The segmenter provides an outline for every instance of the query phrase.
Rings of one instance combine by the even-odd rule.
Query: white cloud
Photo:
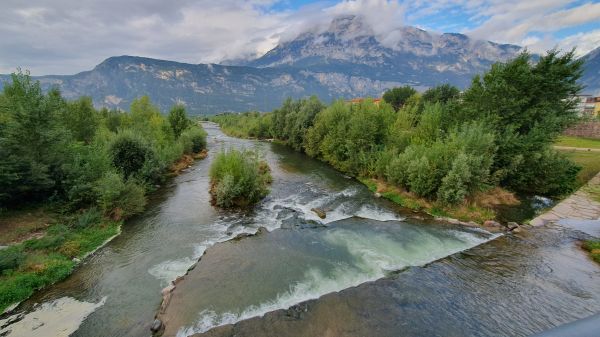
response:
[[[69,74],[89,69],[107,57],[126,54],[160,58],[192,63],[211,62],[259,55],[274,47],[279,41],[292,39],[307,29],[325,29],[334,15],[358,14],[363,16],[375,34],[385,41],[393,36],[388,33],[404,24],[416,25],[426,29],[449,27],[460,28],[451,22],[444,26],[429,27],[420,20],[428,18],[431,23],[440,15],[457,11],[474,27],[458,29],[477,38],[528,46],[533,51],[538,52],[557,46],[564,48],[578,46],[578,52],[583,53],[599,45],[599,30],[577,33],[560,40],[553,35],[557,30],[597,21],[600,17],[600,3],[588,3],[576,6],[567,0],[440,0],[435,2],[422,0],[346,0],[333,4],[329,2],[317,2],[294,11],[272,11],[269,6],[283,0],[219,0],[180,0],[175,2],[160,0],[91,0],[75,2],[68,0],[1,0],[0,5],[0,72],[7,73],[19,66],[31,70],[35,75],[53,73]]]

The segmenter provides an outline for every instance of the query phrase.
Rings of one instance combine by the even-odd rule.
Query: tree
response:
[[[120,170],[123,174],[125,178],[129,178],[130,176],[139,172],[147,161],[151,159],[152,154],[150,149],[143,139],[131,133],[123,133],[118,135],[111,145],[109,150],[112,157],[112,162],[113,166]]]
[[[94,109],[91,97],[82,97],[77,100],[68,103],[66,109],[63,110],[63,122],[68,130],[70,131],[74,139],[89,144],[94,136],[99,123],[99,116],[96,110]]]
[[[0,130],[0,199],[16,199],[26,197],[39,197],[49,192],[56,182],[62,158],[63,145],[67,138],[61,130],[57,112],[64,108],[65,103],[57,89],[51,89],[45,96],[42,92],[39,82],[32,81],[28,73],[19,72],[12,75],[12,82],[5,85],[0,103],[0,115],[2,119]]]
[[[409,86],[404,86],[402,87],[397,87],[386,91],[383,96],[383,100],[393,106],[394,110],[398,111],[404,104],[408,99],[410,97],[416,94],[417,92],[415,89]]]
[[[188,119],[184,105],[178,104],[173,106],[169,112],[168,119],[170,125],[176,140],[178,139],[182,132],[186,129],[191,125],[191,121]]]
[[[449,84],[444,84],[428,89],[423,93],[422,98],[424,102],[435,103],[446,103],[459,97],[461,91],[456,87]]]
[[[531,56],[525,52],[507,63],[497,63],[482,77],[476,76],[470,88],[465,92],[460,108],[465,119],[482,120],[496,132],[496,144],[498,148],[493,165],[494,175],[498,177],[503,184],[519,191],[533,192],[544,189],[544,178],[548,181],[561,181],[561,186],[569,185],[564,180],[569,180],[571,184],[575,183],[572,172],[573,168],[552,171],[542,175],[533,171],[539,165],[531,165],[532,158],[554,158],[545,154],[556,138],[567,127],[577,120],[575,95],[582,89],[578,82],[582,72],[582,61],[576,59],[573,51],[561,55],[557,50],[551,50],[536,63],[531,62]],[[555,174],[562,174],[563,178],[556,177]]]

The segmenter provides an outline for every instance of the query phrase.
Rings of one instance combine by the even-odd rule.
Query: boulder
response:
[[[521,233],[522,231],[521,227],[517,227],[513,229],[510,231],[513,233]]]
[[[374,196],[377,198],[381,198],[382,195],[380,194],[382,193],[376,192],[375,191]]]
[[[502,227],[502,225],[498,222],[491,220],[487,220],[484,222],[484,226],[489,227]]]
[[[517,228],[519,228],[519,224],[518,224],[515,222],[508,222],[506,226],[507,226],[508,229],[512,231],[513,230]]]
[[[155,319],[152,324],[150,330],[154,333],[159,332],[162,327],[163,324],[162,324],[161,320],[157,319]]]
[[[324,219],[326,218],[326,213],[323,209],[317,208],[312,208],[311,210],[319,216],[319,218]]]

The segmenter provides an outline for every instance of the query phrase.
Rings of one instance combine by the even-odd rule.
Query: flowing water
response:
[[[184,336],[204,332],[227,335],[233,330],[236,334],[251,336],[354,335],[461,335],[517,334],[524,335],[600,311],[600,270],[574,245],[580,234],[564,230],[555,230],[522,237],[510,236],[492,240],[495,236],[483,231],[435,224],[384,200],[374,198],[365,187],[323,164],[279,145],[226,137],[212,124],[206,124],[210,155],[170,182],[154,195],[144,214],[125,223],[122,234],[91,257],[67,279],[37,294],[17,309],[29,314],[20,322],[29,326],[28,334],[15,328],[8,336],[54,336],[49,321],[60,320],[73,336],[150,336],[149,328],[160,305],[162,288],[186,272],[201,257],[200,263],[179,282],[163,318],[166,324],[165,335]],[[210,206],[208,168],[219,148],[256,148],[269,163],[274,178],[271,194],[251,212],[220,211]],[[230,240],[242,233],[255,233],[261,227],[268,229],[254,236]],[[328,216],[321,220],[311,209],[317,207],[325,210]],[[524,317],[510,320],[513,313]]]

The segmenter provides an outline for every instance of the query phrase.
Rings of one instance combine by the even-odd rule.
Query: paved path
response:
[[[592,152],[600,152],[600,149],[598,148],[571,147],[563,146],[556,146],[555,144],[554,148],[560,150],[568,150]]]
[[[561,222],[561,225],[566,225],[574,220],[595,221],[600,219],[600,202],[593,200],[589,194],[585,191],[588,186],[600,186],[600,172],[595,177],[590,180],[587,185],[562,201],[546,213],[542,214],[530,221],[530,225],[537,226],[544,225],[548,223],[556,223]],[[597,223],[600,227],[600,222]]]

